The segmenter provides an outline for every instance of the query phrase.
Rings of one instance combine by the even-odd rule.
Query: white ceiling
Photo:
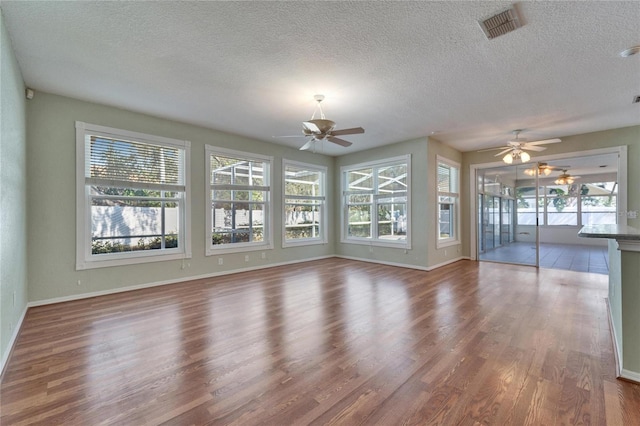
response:
[[[27,86],[39,90],[120,107],[268,141],[300,147],[304,138],[273,139],[272,135],[296,135],[314,110],[313,94],[325,94],[324,113],[341,128],[363,126],[367,133],[343,137],[354,143],[347,149],[326,142],[323,153],[336,155],[430,135],[464,152],[499,145],[509,140],[511,129],[526,128],[521,136],[530,140],[557,137],[640,124],[640,105],[631,102],[640,92],[640,54],[624,59],[618,53],[640,43],[640,2],[520,2],[517,6],[525,25],[516,31],[488,41],[476,22],[510,7],[510,2],[35,2],[1,0],[0,6]]]

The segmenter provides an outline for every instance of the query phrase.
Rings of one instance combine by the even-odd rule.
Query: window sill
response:
[[[145,253],[144,255],[132,256],[121,256],[115,257],[109,256],[108,258],[100,259],[93,259],[82,261],[78,261],[76,264],[76,270],[84,270],[107,267],[122,266],[164,261],[186,259],[191,258],[191,253],[175,252],[174,253],[158,254]]]
[[[287,248],[304,246],[321,245],[327,244],[327,241],[323,239],[300,239],[302,240],[298,240],[284,241],[282,245],[283,248]]]
[[[239,243],[231,245],[227,245],[213,246],[217,248],[209,247],[206,250],[206,256],[211,256],[227,254],[245,252],[256,251],[268,249],[274,249],[273,244],[269,242],[263,243]]]
[[[394,242],[394,240],[383,240],[361,239],[351,239],[342,239],[340,242],[343,244],[352,244],[382,247],[395,248],[400,249],[407,250],[411,249],[411,245],[409,241],[400,241]]]
[[[439,248],[444,248],[461,244],[460,240],[438,240],[436,246],[436,248],[441,249]]]

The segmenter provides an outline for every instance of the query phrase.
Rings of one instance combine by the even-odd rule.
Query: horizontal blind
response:
[[[185,190],[185,152],[183,148],[132,141],[107,138],[102,136],[86,136],[85,163],[88,167],[85,170],[85,176],[88,184],[99,184],[150,188],[165,185],[173,190]]]
[[[438,186],[438,193],[451,193],[455,194],[458,193],[458,169],[447,164],[439,163],[438,166],[438,172],[437,176]]]

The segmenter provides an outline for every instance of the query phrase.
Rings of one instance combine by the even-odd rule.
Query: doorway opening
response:
[[[476,230],[478,260],[529,265],[538,267],[608,274],[608,256],[606,240],[578,238],[577,233],[583,225],[617,224],[619,216],[619,179],[618,152],[527,163],[515,165],[503,165],[476,170],[476,205],[477,209]]]

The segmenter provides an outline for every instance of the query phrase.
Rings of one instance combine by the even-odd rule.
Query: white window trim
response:
[[[102,126],[76,121],[75,125],[76,133],[76,270],[81,270],[179,259],[192,258],[191,248],[190,203],[191,198],[190,177],[190,141],[174,139]],[[91,252],[91,210],[88,206],[87,199],[88,195],[85,176],[85,138],[87,132],[99,136],[116,139],[123,139],[185,149],[185,196],[182,204],[183,212],[179,226],[181,230],[179,247],[175,249],[167,249],[159,253],[155,251],[141,251],[121,253],[105,254],[95,257]]]
[[[340,196],[341,202],[341,217],[340,242],[344,244],[353,244],[383,247],[397,248],[407,250],[412,249],[411,240],[412,228],[411,224],[412,220],[411,197],[412,190],[411,181],[411,153],[405,155],[367,162],[349,165],[341,166],[340,170],[341,188],[341,192]],[[407,233],[404,241],[391,241],[371,238],[351,237],[346,235],[348,227],[347,221],[348,219],[346,198],[347,184],[345,177],[345,172],[356,169],[371,167],[378,167],[396,164],[405,162],[407,166],[407,189],[406,193],[407,225]],[[372,225],[375,216],[377,218],[377,212],[372,212]]]
[[[443,156],[437,155],[436,158],[435,176],[436,204],[435,208],[436,210],[436,248],[443,248],[462,244],[461,243],[460,236],[461,213],[460,208],[460,192],[461,170],[460,164]],[[440,219],[439,198],[441,195],[455,197],[454,209],[455,219],[455,228],[454,237],[450,237],[445,239],[440,239]],[[458,169],[458,183],[457,193],[442,193],[438,191],[438,167],[441,163]]]
[[[205,145],[205,216],[206,220],[205,237],[205,255],[209,256],[262,250],[274,248],[273,241],[273,170],[274,158],[270,156],[265,156],[257,154],[217,147],[210,145]],[[268,188],[267,199],[264,204],[266,207],[264,238],[263,242],[254,242],[214,245],[211,242],[211,232],[212,226],[211,207],[212,203],[211,194],[211,161],[210,159],[212,154],[217,154],[254,161],[267,162],[269,170],[264,174],[268,179],[269,184],[264,188]]]
[[[326,166],[317,165],[299,162],[286,159],[282,159],[282,207],[283,211],[282,228],[282,248],[326,244],[328,240],[328,224],[327,217],[328,213],[326,180],[328,170]],[[286,176],[285,172],[287,166],[303,168],[322,173],[322,180],[320,184],[323,194],[323,203],[320,210],[321,222],[320,220],[321,235],[315,238],[302,238],[293,240],[287,240],[286,235],[286,204],[287,198],[296,198],[294,197],[287,197],[286,190]]]

